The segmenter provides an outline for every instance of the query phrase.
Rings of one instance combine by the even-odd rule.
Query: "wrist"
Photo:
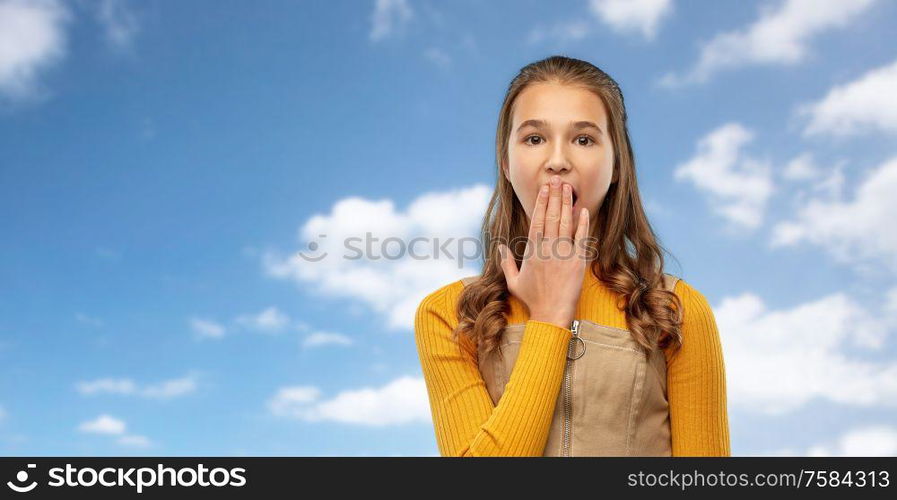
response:
[[[550,323],[563,328],[570,328],[574,314],[558,313],[538,313],[530,316],[530,319],[547,323]]]

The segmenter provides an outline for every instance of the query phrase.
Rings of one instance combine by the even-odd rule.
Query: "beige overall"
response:
[[[580,319],[571,325],[574,335],[570,342],[564,376],[556,403],[549,436],[543,455],[548,456],[672,456],[667,387],[666,359],[662,350],[656,348],[647,357],[644,350],[631,336],[629,331]],[[481,348],[478,353],[479,369],[494,404],[498,405],[516,360],[526,323],[507,324],[500,345],[501,357],[496,353],[487,356]],[[679,278],[664,273],[664,287],[671,292]],[[462,278],[464,286],[476,280],[478,276]]]

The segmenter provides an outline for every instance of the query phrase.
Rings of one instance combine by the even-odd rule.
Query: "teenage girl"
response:
[[[496,139],[497,183],[482,224],[483,272],[446,285],[424,297],[415,314],[415,338],[429,397],[438,448],[443,456],[635,455],[730,456],[724,363],[718,331],[711,308],[703,295],[684,280],[664,272],[663,251],[647,219],[639,195],[623,97],[615,80],[587,61],[555,55],[525,66],[510,83],[499,116]]]

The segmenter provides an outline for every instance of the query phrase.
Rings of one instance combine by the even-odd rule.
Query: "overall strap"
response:
[[[663,275],[663,281],[664,289],[673,292],[676,284],[681,278],[671,274],[665,273]]]
[[[468,276],[461,279],[462,282],[464,286],[466,286],[475,281],[479,278],[479,275],[475,275],[473,276]]]

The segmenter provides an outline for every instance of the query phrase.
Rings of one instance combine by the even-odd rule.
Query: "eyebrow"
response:
[[[575,130],[587,129],[588,128],[595,129],[599,134],[604,132],[594,122],[588,121],[578,121],[570,123],[570,127]],[[546,121],[538,119],[530,119],[523,122],[518,126],[517,131],[527,126],[531,126],[537,128],[547,128],[548,125]]]

